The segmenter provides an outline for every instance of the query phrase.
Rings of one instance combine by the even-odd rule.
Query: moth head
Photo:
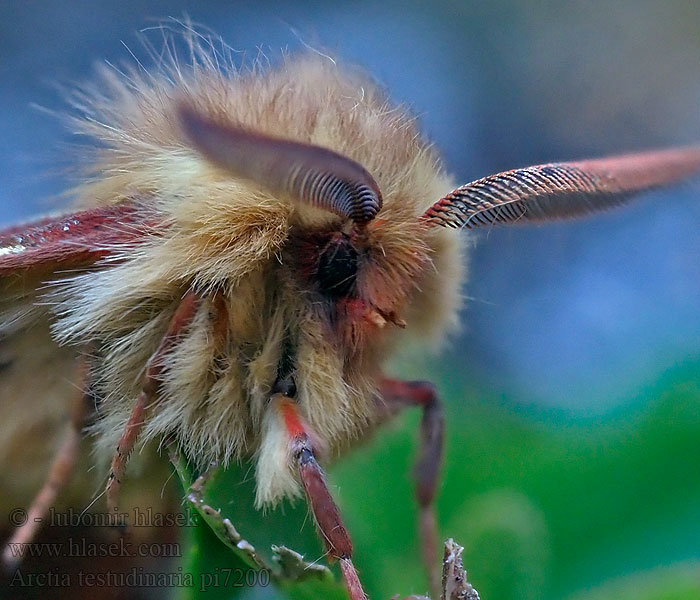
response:
[[[334,302],[338,313],[346,316],[344,326],[354,337],[364,326],[383,327],[389,320],[402,326],[403,322],[394,310],[402,310],[422,271],[430,261],[430,231],[441,227],[464,228],[545,221],[576,217],[624,203],[637,193],[669,183],[695,172],[700,164],[700,150],[693,148],[620,156],[612,158],[564,163],[551,163],[503,172],[461,186],[437,201],[415,220],[413,230],[403,222],[400,233],[392,233],[394,224],[381,216],[382,194],[373,176],[359,163],[330,149],[296,141],[272,137],[237,127],[204,114],[190,104],[181,101],[177,109],[181,127],[190,144],[215,165],[301,207],[308,206],[338,216],[323,227],[301,228],[292,239],[293,250],[307,279],[324,296]],[[399,250],[390,256],[384,252],[389,246]]]
[[[375,218],[383,206],[382,194],[378,184],[364,166],[350,158],[327,148],[291,140],[273,137],[238,127],[205,114],[185,101],[176,106],[181,129],[190,145],[216,166],[241,179],[246,180],[277,197],[288,201],[303,212],[305,207],[324,212],[331,218],[308,222],[301,220],[289,231],[289,263],[295,263],[304,280],[315,290],[332,303],[337,322],[361,322],[374,327],[385,322],[384,314],[389,314],[402,289],[412,283],[395,281],[379,261],[370,259],[370,254],[376,254],[384,232],[376,233],[382,224]],[[421,253],[408,252],[410,262],[420,262],[415,257]],[[416,228],[422,227],[416,219]],[[393,295],[389,287],[396,288]]]

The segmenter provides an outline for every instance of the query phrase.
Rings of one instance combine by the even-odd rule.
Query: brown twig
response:
[[[442,584],[443,588],[441,600],[480,600],[479,594],[473,586],[467,581],[467,574],[463,564],[462,555],[464,548],[455,543],[452,537],[445,542],[445,549],[443,563],[443,567]]]

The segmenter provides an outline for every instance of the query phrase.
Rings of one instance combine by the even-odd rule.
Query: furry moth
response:
[[[435,563],[437,537],[433,505],[442,454],[443,420],[437,390],[429,383],[391,379],[384,366],[399,344],[441,339],[456,321],[465,270],[461,230],[578,217],[622,204],[642,192],[678,181],[700,170],[700,148],[685,148],[515,169],[456,187],[410,116],[390,103],[382,90],[360,73],[313,54],[289,58],[279,68],[240,71],[191,39],[192,64],[163,61],[155,72],[104,73],[99,85],[75,93],[82,112],[71,124],[96,141],[83,183],[73,191],[75,211],[0,231],[2,419],[18,425],[0,436],[2,472],[10,472],[31,436],[45,439],[22,479],[2,482],[7,497],[34,498],[30,514],[42,514],[53,502],[77,460],[78,443],[86,430],[94,435],[97,452],[110,463],[105,493],[110,508],[116,508],[130,452],[149,441],[173,440],[199,469],[252,457],[256,462],[257,504],[260,508],[305,495],[331,558],[339,560],[353,600],[366,597],[352,561],[351,539],[326,485],[322,466],[407,406],[423,410],[421,451],[415,475],[426,565]],[[58,453],[52,458],[50,443],[70,402],[74,417]],[[35,533],[30,525],[15,532],[15,539],[28,540]]]

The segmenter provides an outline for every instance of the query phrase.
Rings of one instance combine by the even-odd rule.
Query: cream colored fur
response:
[[[228,339],[219,343],[213,338],[213,304],[207,299],[189,330],[168,356],[160,399],[151,409],[140,443],[174,435],[190,459],[203,468],[213,459],[225,463],[248,456],[258,456],[258,505],[273,504],[299,492],[284,445],[288,437],[269,399],[286,337],[294,347],[299,410],[325,448],[328,460],[371,429],[376,417],[376,381],[396,345],[412,342],[425,347],[439,341],[456,320],[464,271],[457,232],[442,229],[428,230],[418,223],[419,214],[454,187],[409,115],[389,102],[382,91],[364,75],[315,54],[285,59],[278,68],[243,71],[193,43],[195,66],[169,62],[152,74],[133,69],[125,76],[106,69],[98,83],[76,94],[75,103],[83,112],[71,122],[100,144],[90,152],[85,183],[76,191],[76,204],[82,207],[136,201],[164,224],[141,245],[130,247],[98,269],[57,283],[52,297],[58,316],[52,330],[58,342],[79,347],[91,342],[100,350],[95,380],[100,399],[97,439],[103,457],[112,454],[140,388],[146,362],[155,349],[181,296],[191,287],[205,295],[222,292],[228,308]],[[385,205],[369,228],[368,251],[357,278],[361,297],[369,304],[407,320],[405,332],[390,324],[382,329],[349,312],[334,326],[298,269],[290,236],[304,236],[319,228],[342,228],[339,218],[311,208],[301,208],[215,168],[185,143],[176,123],[174,103],[183,97],[205,114],[272,135],[325,146],[360,162],[377,179]]]

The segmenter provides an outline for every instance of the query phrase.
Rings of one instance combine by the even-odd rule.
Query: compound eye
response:
[[[322,293],[332,297],[344,297],[353,295],[357,275],[358,261],[358,252],[347,234],[339,233],[334,236],[320,253],[317,273],[318,281]]]

